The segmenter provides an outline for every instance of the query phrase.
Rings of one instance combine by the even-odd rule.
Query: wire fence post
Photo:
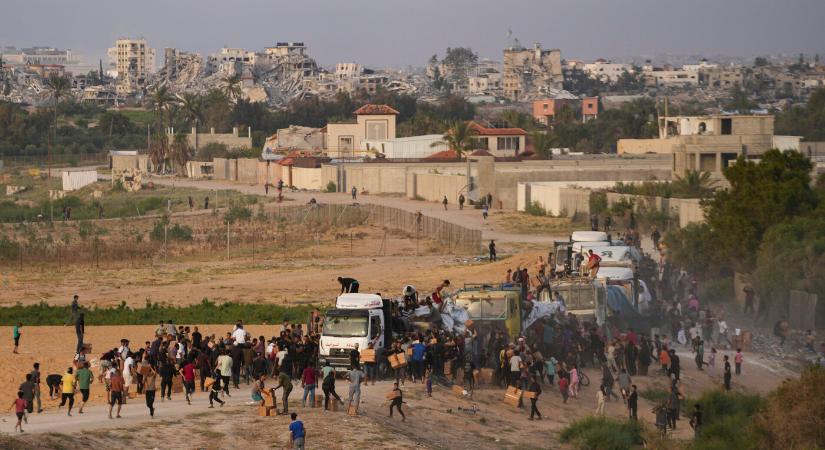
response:
[[[227,252],[227,260],[231,259],[230,258],[230,224],[229,220],[226,221],[227,227],[227,244],[226,248]]]
[[[353,256],[353,231],[351,231],[350,236],[350,256]]]
[[[255,261],[255,251],[256,237],[256,233],[254,229],[253,228],[252,241],[252,261],[253,265]]]

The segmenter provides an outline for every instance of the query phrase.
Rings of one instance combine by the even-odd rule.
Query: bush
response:
[[[590,194],[589,203],[590,213],[600,215],[608,210],[607,200],[607,196],[605,192],[597,191],[592,191]]]
[[[562,442],[573,444],[575,448],[583,450],[625,450],[639,446],[642,442],[642,425],[637,421],[616,420],[612,418],[591,416],[577,421],[562,430],[560,436]]]
[[[240,205],[233,205],[227,212],[224,216],[224,220],[229,223],[233,223],[238,220],[249,220],[252,216],[252,210],[246,206]]]
[[[156,221],[150,235],[151,240],[160,242],[165,240],[170,241],[191,241],[193,232],[191,228],[185,225],[175,224],[170,227],[169,228],[170,220],[168,216],[164,215],[160,220]]]
[[[738,450],[746,450],[759,448],[762,441],[762,430],[753,419],[764,405],[763,399],[757,395],[727,392],[719,390],[704,392],[697,402],[686,401],[681,409],[687,413],[692,412],[694,403],[698,403],[702,406],[704,427],[700,430],[699,438],[688,448],[692,450],[709,450],[713,449]]]
[[[525,207],[525,213],[534,216],[546,216],[547,212],[545,208],[541,206],[541,205],[538,201],[534,201]]]
[[[219,304],[204,298],[200,303],[183,307],[148,302],[141,308],[128,307],[124,302],[114,307],[95,307],[88,309],[84,308],[86,322],[102,325],[125,325],[156,324],[161,320],[170,320],[178,324],[219,324],[227,322],[227,318],[238,319],[250,324],[277,324],[284,320],[295,321],[305,320],[313,309],[324,309],[311,305],[288,306],[260,303],[247,303],[227,302]],[[21,322],[28,326],[63,325],[71,314],[69,305],[61,306],[50,305],[45,302],[24,306],[19,303],[13,306],[0,308],[0,325],[9,326]]]
[[[769,394],[766,406],[759,420],[767,430],[764,442],[764,447],[780,450],[822,448],[825,444],[825,429],[822,425],[822,413],[825,408],[825,368],[813,366],[804,370],[799,379],[789,379]]]
[[[326,188],[326,192],[330,193],[334,193],[337,192],[337,184],[331,181],[327,184]]]
[[[725,277],[721,278],[715,278],[706,280],[699,284],[699,298],[706,303],[718,303],[729,302],[735,299],[734,284],[734,280],[730,277]]]

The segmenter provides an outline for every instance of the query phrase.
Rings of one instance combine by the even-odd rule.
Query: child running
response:
[[[15,431],[19,429],[21,433],[25,431],[22,428],[22,421],[25,415],[26,410],[27,406],[27,402],[24,398],[23,399],[24,395],[23,391],[18,391],[17,398],[13,402],[9,409],[14,407],[17,418],[17,422],[15,426]]]

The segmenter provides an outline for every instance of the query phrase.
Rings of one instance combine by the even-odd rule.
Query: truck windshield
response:
[[[368,326],[368,317],[329,316],[325,319],[323,334],[328,336],[349,337],[362,337],[367,336]]]
[[[455,300],[456,306],[460,307],[467,310],[469,318],[473,320],[503,320],[507,318],[507,301],[506,297],[489,297],[481,298],[468,296],[466,297],[459,297]]]
[[[562,291],[562,294],[565,299],[567,310],[578,310],[593,309],[596,305],[596,298],[595,300],[596,290],[590,286],[571,286],[567,292]]]

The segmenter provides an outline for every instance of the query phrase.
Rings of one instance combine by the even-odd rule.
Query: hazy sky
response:
[[[434,52],[441,55],[447,46],[470,46],[482,56],[501,60],[501,50],[507,43],[508,28],[526,47],[540,41],[545,48],[561,48],[563,58],[593,59],[602,56],[656,54],[662,53],[743,56],[800,52],[825,54],[825,0],[378,0],[0,0],[0,45],[51,45],[83,52],[89,60],[97,60],[118,37],[145,37],[158,52],[158,64],[162,64],[162,48],[171,47],[208,54],[225,45],[259,50],[278,41],[304,41],[320,64],[330,65],[340,61],[353,61],[373,66],[423,65]]]

